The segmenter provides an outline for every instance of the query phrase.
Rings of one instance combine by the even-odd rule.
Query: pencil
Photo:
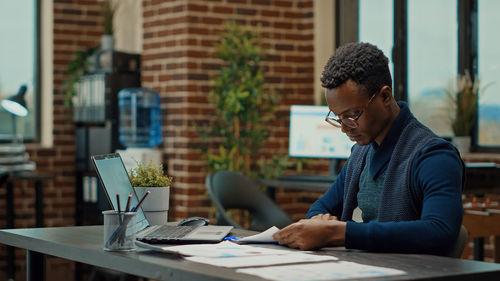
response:
[[[151,192],[148,190],[138,204],[133,210],[135,211],[139,208],[140,208],[143,203],[145,199]]]
[[[132,193],[129,193],[127,201],[125,210],[123,211],[128,212],[129,212],[130,203],[132,195]]]

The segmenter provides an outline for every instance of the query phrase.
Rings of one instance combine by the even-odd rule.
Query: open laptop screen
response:
[[[120,206],[122,210],[125,208],[129,193],[133,193],[130,204],[130,208],[137,206],[139,200],[130,182],[127,172],[119,154],[114,152],[114,154],[100,155],[92,157],[93,161],[102,184],[105,190],[112,207],[116,210],[116,195],[118,192],[120,199]],[[149,224],[141,208],[137,212],[136,216],[137,232],[147,227]]]

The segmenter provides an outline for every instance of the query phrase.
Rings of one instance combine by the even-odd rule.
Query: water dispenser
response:
[[[162,139],[161,128],[161,117],[160,98],[157,92],[148,89],[140,88],[126,88],[119,91],[118,95],[119,115],[119,142],[126,147],[154,147],[160,144]]]

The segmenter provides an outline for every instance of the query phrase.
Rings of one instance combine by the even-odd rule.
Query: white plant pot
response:
[[[103,50],[114,49],[114,39],[112,35],[102,35],[101,38],[101,50]]]
[[[142,208],[148,221],[150,225],[164,225],[167,223],[168,219],[169,199],[170,187],[134,187],[136,193],[140,200],[144,196],[147,191],[151,192],[142,204]]]
[[[454,136],[452,139],[452,144],[457,148],[461,155],[465,154],[470,152],[471,142],[471,137],[469,136]]]

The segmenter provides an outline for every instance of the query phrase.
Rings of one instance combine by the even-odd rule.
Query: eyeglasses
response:
[[[336,115],[330,110],[327,115],[325,119],[326,122],[335,127],[341,128],[342,124],[350,128],[357,128],[359,127],[358,120],[366,109],[370,104],[373,101],[374,97],[381,91],[377,91],[377,92],[373,94],[365,106],[362,107],[349,114],[348,116],[344,116],[344,113],[339,116]]]

